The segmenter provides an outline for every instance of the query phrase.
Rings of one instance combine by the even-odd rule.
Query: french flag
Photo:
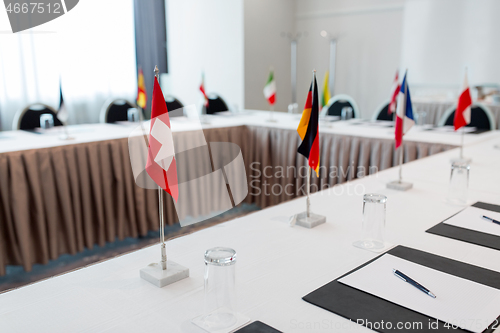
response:
[[[395,137],[395,147],[398,148],[401,144],[403,139],[403,135],[407,133],[410,128],[414,125],[415,121],[414,120],[410,92],[407,82],[407,74],[405,73],[401,87],[398,97],[397,110],[396,114]]]

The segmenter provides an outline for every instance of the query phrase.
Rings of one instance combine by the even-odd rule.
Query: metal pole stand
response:
[[[167,259],[164,232],[165,223],[164,218],[164,207],[163,190],[159,185],[158,189],[159,207],[160,233],[161,255],[161,259],[159,263],[153,263],[140,270],[140,277],[145,280],[160,288],[183,279],[189,277],[189,269]],[[159,69],[155,67],[155,76],[158,78]]]
[[[457,163],[457,162],[466,164],[470,164],[472,161],[472,159],[467,157],[465,157],[463,156],[464,138],[464,131],[465,127],[462,127],[461,130],[461,138],[460,153],[459,157],[450,159],[451,163]]]
[[[315,214],[310,211],[310,185],[311,169],[309,166],[308,169],[307,184],[306,211],[298,214],[296,220],[296,224],[303,227],[308,228],[313,228],[317,226],[326,222],[326,217],[321,215]]]
[[[404,182],[402,180],[402,174],[403,154],[403,141],[399,149],[399,178],[398,180],[387,183],[387,188],[396,190],[401,191],[406,191],[412,188],[413,184],[412,183]]]
[[[268,122],[272,122],[274,123],[278,121],[274,118],[274,105],[271,105],[270,108],[270,116],[267,120]]]

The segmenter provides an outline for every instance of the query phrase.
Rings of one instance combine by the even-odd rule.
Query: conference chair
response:
[[[174,111],[178,109],[183,108],[184,106],[179,100],[172,96],[165,96],[165,100],[167,108],[169,112]],[[181,114],[176,112],[176,115],[171,115],[174,116],[181,116]],[[170,113],[169,116],[171,116]]]
[[[16,113],[14,117],[12,128],[14,130],[32,130],[36,128],[40,127],[40,116],[43,114],[51,114],[54,119],[54,126],[63,126],[62,122],[57,118],[57,114],[56,110],[49,106],[45,104],[40,103],[36,103],[28,106]]]
[[[394,114],[395,112],[391,114],[388,113],[390,101],[387,100],[378,107],[372,116],[372,120],[374,121],[378,120],[387,121],[392,121],[394,116],[396,116]]]
[[[128,109],[137,107],[136,105],[124,99],[115,99],[111,100],[108,100],[103,106],[101,110],[100,117],[100,123],[113,123],[119,121],[128,121]]]
[[[229,109],[226,103],[223,98],[216,94],[208,94],[208,106],[207,108],[203,102],[202,110],[202,114],[213,114],[217,112],[228,111]]]
[[[353,111],[353,118],[359,118],[359,110],[357,105],[353,98],[347,95],[339,94],[340,95],[333,96],[323,108],[321,112],[321,116],[328,116],[326,115],[335,116],[341,116],[342,108],[347,107],[351,107]]]
[[[477,129],[490,130],[495,130],[495,119],[492,113],[488,107],[480,103],[474,103],[471,107],[471,122],[466,126],[472,127],[476,127]],[[454,105],[445,111],[438,124],[438,126],[452,126],[454,121],[455,112],[457,105]]]

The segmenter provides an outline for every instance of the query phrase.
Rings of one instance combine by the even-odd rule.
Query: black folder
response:
[[[445,224],[444,221],[427,230],[426,232],[450,238],[467,242],[497,250],[500,250],[500,236],[485,233],[460,227]],[[478,202],[472,205],[474,207],[492,211],[495,212],[500,212],[500,206],[482,202]]]
[[[256,321],[240,329],[233,333],[283,333],[271,327],[266,324],[259,321]]]
[[[303,297],[303,300],[348,319],[379,332],[399,332],[399,331],[420,333],[457,332],[469,332],[459,328],[454,328],[442,322],[430,317],[338,282],[339,279],[367,265],[381,257],[380,256],[362,265]],[[450,274],[495,288],[500,289],[500,273],[418,250],[402,246],[398,246],[385,253],[443,272]],[[500,326],[498,321],[482,332],[490,333]],[[404,327],[398,330],[398,323],[405,325],[410,322],[410,327]],[[435,323],[436,327],[429,327],[429,323]],[[392,328],[389,330],[389,321]],[[385,324],[382,328],[381,323]]]

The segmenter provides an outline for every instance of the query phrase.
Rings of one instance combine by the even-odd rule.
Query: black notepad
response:
[[[450,332],[469,332],[463,329],[450,327],[445,323],[383,299],[343,284],[337,280],[361,268],[378,259],[379,256],[303,297],[304,300],[359,324],[380,332],[395,332],[399,331],[427,333]],[[425,252],[402,246],[398,246],[385,253],[437,270],[495,288],[500,289],[500,273]],[[483,333],[490,333],[500,326],[498,322],[493,324]],[[397,329],[399,323],[409,326]],[[435,323],[436,327],[429,327],[430,323]],[[390,321],[392,329],[388,329]]]
[[[490,234],[468,229],[445,224],[444,221],[427,230],[426,232],[450,238],[463,241],[490,248],[500,250],[500,236]],[[500,212],[500,206],[482,202],[478,202],[472,205],[474,207],[496,212]]]
[[[283,333],[271,327],[266,324],[259,321],[256,321],[234,332],[235,333]]]

